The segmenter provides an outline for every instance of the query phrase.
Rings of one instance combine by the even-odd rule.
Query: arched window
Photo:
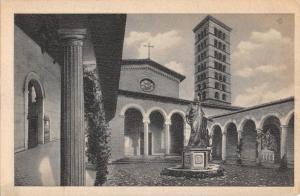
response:
[[[219,83],[217,82],[215,82],[215,89],[219,89]]]
[[[223,94],[222,96],[222,100],[226,101],[226,94]]]
[[[226,91],[226,85],[222,84],[222,90],[225,91]]]
[[[219,99],[219,93],[217,92],[215,92],[215,99]]]
[[[207,92],[203,91],[202,98],[203,100],[206,99],[206,93]]]

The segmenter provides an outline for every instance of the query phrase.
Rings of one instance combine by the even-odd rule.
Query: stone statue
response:
[[[186,115],[186,120],[189,125],[190,125],[191,129],[191,134],[189,139],[188,146],[192,147],[207,148],[209,145],[209,138],[207,126],[207,120],[208,120],[204,115],[199,98],[200,97],[196,97],[193,103],[190,104],[187,110]]]

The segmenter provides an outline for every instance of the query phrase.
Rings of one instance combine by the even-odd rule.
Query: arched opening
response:
[[[257,137],[256,127],[255,123],[251,120],[248,120],[244,125],[242,129],[242,137],[241,142],[242,146],[241,153],[241,158],[244,164],[252,164],[256,163],[257,152],[257,148],[256,135]]]
[[[44,130],[43,121],[44,117],[43,104],[43,97],[42,88],[38,82],[36,80],[32,79],[33,80],[30,80],[27,87],[28,93],[27,97],[28,103],[28,113],[27,117],[28,123],[28,138],[27,145],[29,149],[35,147],[39,144],[43,144],[44,142]]]
[[[287,161],[288,165],[293,166],[294,164],[294,114],[289,121],[288,124],[287,141]]]
[[[165,152],[165,140],[164,121],[165,121],[163,115],[158,111],[152,111],[150,115],[150,123],[149,128],[148,143],[149,155],[155,155],[164,154]]]
[[[139,110],[131,108],[125,112],[124,134],[124,150],[125,156],[135,156],[142,155],[143,153],[143,146],[144,148],[143,141],[143,118],[142,114]]]
[[[230,123],[227,127],[227,131],[226,140],[227,138],[226,147],[226,159],[227,161],[234,160],[234,161],[237,160],[237,154],[238,136],[237,129],[235,124],[234,123]]]
[[[170,137],[170,153],[173,154],[181,154],[183,149],[184,143],[184,121],[181,115],[176,113],[174,114],[173,114],[171,118]]]
[[[279,163],[280,161],[280,139],[281,141],[280,134],[280,122],[278,118],[274,116],[269,116],[271,117],[266,118],[264,122],[263,123],[263,134],[261,144],[262,142],[261,150],[262,148],[262,153],[266,152],[270,154],[272,153],[272,155],[274,158],[270,160],[270,159],[267,160],[263,159],[262,162],[266,161],[268,162]]]
[[[212,144],[212,159],[215,160],[221,160],[222,158],[222,132],[220,127],[219,126],[215,126],[213,129]]]

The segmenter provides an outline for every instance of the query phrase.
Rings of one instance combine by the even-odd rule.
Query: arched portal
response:
[[[234,162],[237,158],[237,154],[238,136],[237,129],[235,124],[234,123],[230,123],[227,127],[226,132],[227,132],[226,137],[227,140],[226,145],[226,160],[231,161],[229,160],[234,160]]]
[[[217,160],[221,160],[222,158],[222,132],[220,127],[216,125],[216,126],[213,127],[212,144],[212,159]]]
[[[294,114],[289,121],[288,124],[287,141],[287,160],[288,164],[293,166],[294,164]]]
[[[266,160],[269,162],[279,163],[280,161],[280,139],[281,141],[280,132],[280,125],[281,127],[280,121],[277,117],[273,116],[269,116],[271,117],[268,117],[264,120],[262,130],[263,128],[262,147],[262,152],[269,151],[271,151],[271,153],[274,153],[274,160]],[[265,159],[261,160],[264,161],[264,160]]]
[[[125,112],[124,133],[124,148],[125,156],[137,156],[143,154],[143,121],[142,123],[143,118],[142,114],[139,110],[131,108]]]
[[[184,143],[184,121],[181,115],[177,113],[174,113],[171,118],[170,137],[170,153],[173,154],[181,154],[183,149]]]
[[[165,137],[164,124],[165,120],[163,115],[158,111],[152,111],[150,114],[150,120],[148,142],[149,155],[155,155],[164,154],[165,152]]]
[[[242,137],[241,142],[242,146],[241,149],[241,158],[243,162],[243,163],[250,164],[254,164],[256,163],[257,153],[257,146],[256,137],[257,135],[255,122],[251,120],[247,120],[242,128]]]
[[[27,144],[28,148],[33,148],[40,144],[44,143],[44,130],[43,121],[44,117],[43,104],[44,99],[43,94],[42,87],[41,87],[39,82],[33,79],[28,82],[27,88],[28,94],[27,93],[28,109],[27,113],[28,129],[28,139]]]

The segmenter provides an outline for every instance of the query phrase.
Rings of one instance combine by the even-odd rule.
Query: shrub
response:
[[[92,71],[84,71],[84,98],[86,130],[87,143],[86,144],[86,154],[88,158],[88,161],[96,166],[96,177],[94,185],[99,186],[103,185],[107,179],[108,170],[107,166],[110,155],[110,151],[109,144],[110,134],[108,130],[108,125],[105,119],[105,115],[103,103],[103,100],[100,83],[97,76],[96,70]]]

